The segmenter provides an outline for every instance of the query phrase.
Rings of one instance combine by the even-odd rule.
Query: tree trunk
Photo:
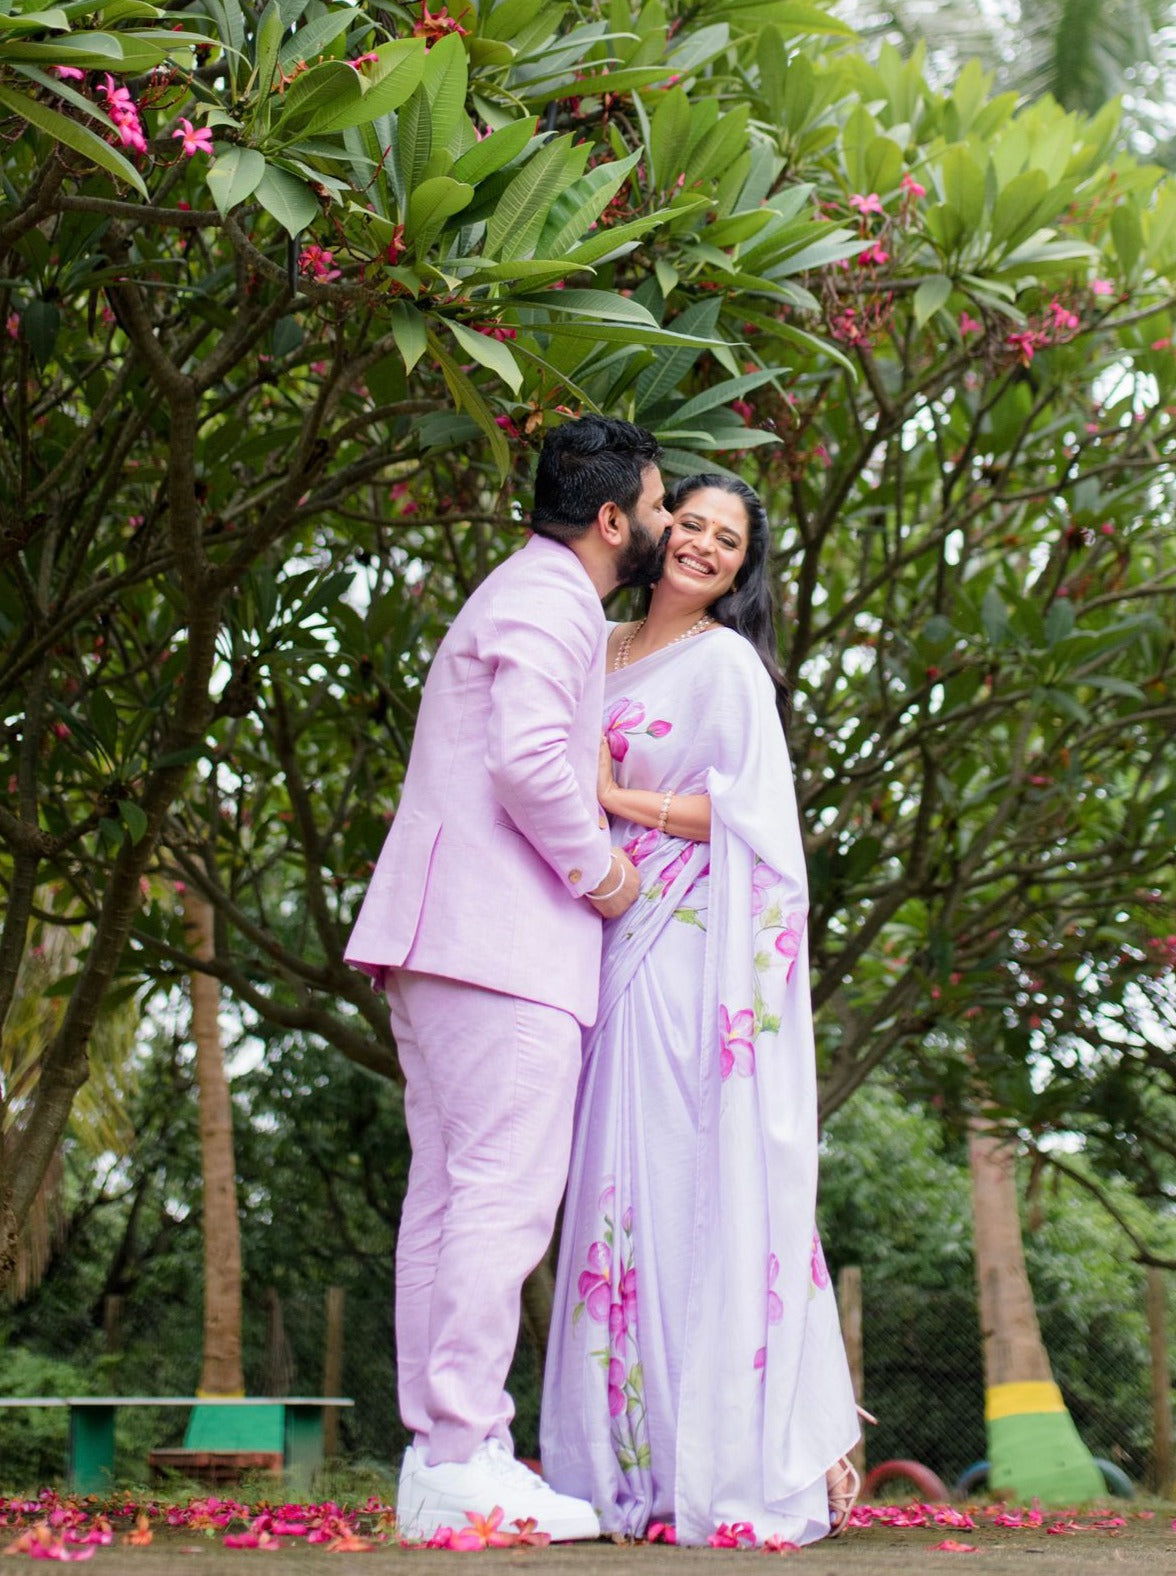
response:
[[[974,1246],[984,1360],[990,1492],[1019,1501],[1071,1502],[1095,1498],[1103,1492],[1102,1475],[1078,1435],[1053,1376],[1039,1326],[1025,1262],[1018,1207],[1014,1145],[974,1120],[968,1137],[973,1195]]]
[[[196,1054],[203,1181],[204,1293],[203,1361],[199,1392],[210,1395],[238,1395],[244,1393],[241,1328],[241,1263],[231,1102],[219,1026],[219,985],[211,976],[195,970],[191,975],[192,1033]],[[187,887],[182,894],[183,912],[190,950],[197,960],[208,961],[214,957],[213,908],[200,894]]]
[[[1041,1336],[1025,1263],[1019,1216],[1013,1147],[974,1123],[969,1138],[969,1155],[972,1178],[975,1257],[986,1387],[1031,1380],[1052,1383],[1053,1375]]]

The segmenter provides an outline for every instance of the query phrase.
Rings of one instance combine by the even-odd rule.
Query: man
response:
[[[385,985],[402,1068],[412,1161],[397,1243],[396,1327],[400,1413],[413,1438],[401,1471],[397,1513],[405,1530],[420,1537],[501,1506],[505,1525],[531,1517],[556,1540],[599,1536],[598,1518],[586,1502],[556,1494],[514,1458],[509,1428],[514,1406],[504,1387],[517,1338],[521,1284],[545,1251],[566,1179],[582,1032],[596,1015],[602,918],[617,917],[635,900],[639,880],[630,860],[612,845],[594,794],[602,713],[606,627],[600,599],[620,583],[652,576],[668,520],[654,437],[629,423],[590,416],[553,430],[539,455],[530,541],[477,587],[438,648],[425,687],[402,797],[345,956]]]

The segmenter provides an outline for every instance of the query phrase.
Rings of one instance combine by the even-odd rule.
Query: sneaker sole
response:
[[[467,1512],[473,1507],[446,1506],[437,1503],[434,1496],[429,1496],[434,1502],[426,1509],[424,1500],[416,1501],[410,1489],[402,1497],[406,1502],[402,1510],[400,1498],[396,1508],[398,1529],[402,1536],[427,1540],[444,1527],[457,1531],[468,1524]],[[552,1542],[589,1541],[600,1539],[601,1532],[598,1520],[592,1512],[583,1514],[552,1517],[537,1517],[537,1530],[546,1533]],[[503,1530],[511,1530],[508,1522]]]

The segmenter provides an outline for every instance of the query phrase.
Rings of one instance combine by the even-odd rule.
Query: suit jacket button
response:
[[[582,871],[578,868],[573,868],[568,874],[568,879],[571,884],[578,884],[582,878]]]

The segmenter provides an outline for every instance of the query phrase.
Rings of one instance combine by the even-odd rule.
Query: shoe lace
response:
[[[546,1488],[543,1480],[512,1456],[500,1440],[490,1439],[484,1447],[484,1460],[491,1474],[503,1481],[534,1491]]]

